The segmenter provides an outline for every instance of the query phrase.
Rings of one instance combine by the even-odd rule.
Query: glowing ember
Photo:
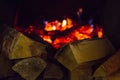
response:
[[[62,22],[56,21],[58,20],[51,22],[50,22],[46,24],[44,30],[47,31],[57,31],[55,30],[64,31],[65,30],[73,27],[72,23],[72,19],[71,21],[68,17],[66,20],[65,18]]]
[[[92,37],[98,36],[98,38],[102,38],[103,36],[103,32],[102,28],[101,28],[97,26],[92,27],[94,26],[92,25],[83,25],[81,26],[77,23],[73,24],[73,21],[71,19],[67,18],[65,20],[64,18],[61,22],[57,20],[56,21],[48,22],[46,20],[44,29],[39,28],[31,25],[27,28],[29,29],[22,29],[20,27],[16,27],[16,28],[19,32],[21,30],[21,32],[26,32],[30,34],[33,33],[40,36],[43,40],[51,44],[51,46],[52,44],[55,49],[56,47],[56,49],[65,44],[76,40],[89,39],[94,38]]]
[[[41,36],[40,37],[44,39],[42,40],[49,42],[47,43],[52,43],[51,36]]]
[[[98,31],[98,38],[102,38],[103,36],[103,29],[101,27]]]

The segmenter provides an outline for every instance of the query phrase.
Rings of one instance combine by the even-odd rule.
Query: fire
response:
[[[45,26],[44,30],[47,31],[56,31],[56,30],[60,31],[64,31],[65,30],[73,27],[72,23],[72,19],[71,21],[68,17],[67,19],[65,19],[61,22],[57,20],[52,22],[47,23]]]
[[[42,40],[49,42],[47,43],[52,43],[51,36],[41,36],[40,37],[44,39]]]
[[[52,45],[56,48],[58,48],[63,44],[64,44],[77,40],[88,39],[92,38],[92,36],[93,28],[90,26],[83,26],[79,28],[72,31],[68,34],[59,38],[56,38],[53,43]]]
[[[103,34],[103,29],[101,27],[98,31],[98,38],[102,38]]]
[[[65,19],[64,19],[61,21],[56,20],[51,22],[46,22],[45,25],[44,29],[37,28],[31,25],[30,25],[28,29],[22,30],[22,32],[33,33],[40,36],[40,38],[41,38],[45,41],[51,44],[52,46],[53,44],[53,47],[57,49],[61,47],[63,45],[67,43],[72,42],[76,40],[90,39],[94,37],[94,36],[98,36],[98,38],[102,38],[103,36],[103,29],[101,27],[95,26],[93,28],[93,25],[82,25],[82,26],[77,23],[75,24],[73,24],[73,21],[71,19],[67,18]],[[61,35],[59,33],[65,33]],[[20,28],[15,28],[18,29]]]
[[[62,23],[62,27],[65,27],[67,25],[67,21],[65,20],[63,20]]]

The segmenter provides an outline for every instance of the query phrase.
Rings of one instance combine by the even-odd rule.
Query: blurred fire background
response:
[[[120,28],[120,0],[0,0],[0,25],[5,24],[10,25],[8,26],[13,26],[15,23],[15,16],[17,16],[17,20],[16,24],[22,26],[22,27],[26,27],[31,24],[39,24],[39,21],[43,21],[47,19],[49,19],[53,20],[58,19],[64,16],[67,16],[75,20],[81,19],[83,22],[87,24],[90,19],[93,19],[93,22],[96,24],[102,25],[103,27],[104,32],[106,36],[110,39],[113,44],[117,49],[120,48]],[[77,16],[77,14],[76,14],[79,8],[83,8],[83,13],[81,17],[79,19]]]

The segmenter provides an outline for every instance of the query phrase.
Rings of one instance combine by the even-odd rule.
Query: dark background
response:
[[[6,24],[10,26],[13,26],[15,19],[16,14],[18,15],[18,19],[17,24],[21,26],[25,26],[31,24],[32,24],[37,20],[42,20],[47,18],[52,19],[56,19],[65,16],[67,16],[73,19],[77,19],[76,13],[79,7],[82,7],[84,11],[83,10],[82,20],[86,22],[90,19],[92,18],[94,19],[94,23],[96,23],[100,25],[103,25],[104,32],[105,34],[110,40],[117,49],[119,49],[120,47],[120,0],[0,0],[0,24]]]
[[[76,13],[80,7],[82,7],[84,11],[83,12],[83,16],[82,16],[84,20],[86,20],[90,18],[97,17],[95,16],[100,17],[103,12],[102,10],[105,4],[106,4],[106,0],[91,0],[93,1],[89,0],[1,0],[0,5],[1,13],[0,13],[2,20],[1,18],[2,23],[6,23],[7,22],[8,24],[12,24],[14,22],[10,22],[14,19],[16,13],[18,13],[19,17],[18,22],[19,25],[23,25],[33,23],[33,21],[37,19],[50,18],[50,19],[53,18],[53,19],[65,16],[69,16],[71,18],[76,18]]]

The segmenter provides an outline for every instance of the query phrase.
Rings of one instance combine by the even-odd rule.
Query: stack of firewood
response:
[[[115,49],[107,38],[96,39],[86,40],[77,41],[71,42],[63,46],[54,53],[54,54],[55,55],[50,57],[51,52],[54,52],[51,50],[47,50],[49,47],[41,42],[38,42],[28,37],[12,28],[4,26],[2,26],[0,30],[0,38],[1,36],[0,43],[0,80],[91,80],[95,79],[106,80],[118,80],[119,78],[120,71],[119,70],[120,64],[119,66],[120,58],[119,60],[120,52],[119,50],[116,54],[113,54],[117,51]]]

